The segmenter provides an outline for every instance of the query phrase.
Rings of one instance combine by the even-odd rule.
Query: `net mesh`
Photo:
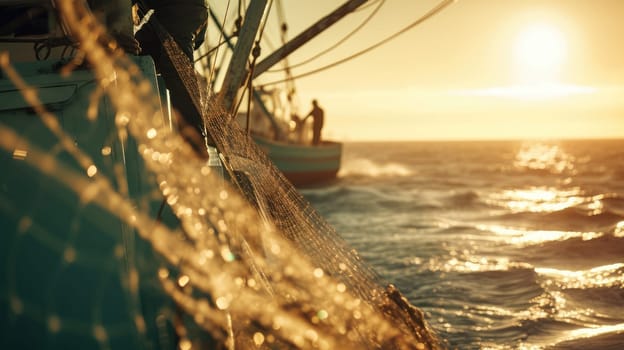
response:
[[[49,113],[54,106],[42,87],[35,90],[12,69],[5,54],[1,58],[3,69],[36,113],[15,120],[4,114],[0,130],[1,161],[9,166],[13,175],[3,174],[0,206],[3,224],[12,234],[3,235],[3,307],[10,316],[2,328],[9,345],[37,344],[43,347],[77,345],[98,348],[307,348],[336,349],[358,348],[435,349],[443,347],[427,325],[421,312],[408,303],[398,290],[378,276],[293,187],[214,96],[209,100],[201,95],[197,79],[174,40],[162,33],[163,45],[204,120],[214,144],[209,162],[200,158],[171,127],[163,115],[155,81],[144,79],[155,72],[144,59],[133,60],[112,49],[103,29],[77,1],[58,1],[59,11],[88,62],[88,72],[66,69],[81,62],[63,66],[61,72],[72,77],[71,91],[90,105]],[[215,165],[217,150],[225,171]],[[32,340],[28,332],[42,336]],[[55,94],[65,88],[55,85]],[[11,328],[22,331],[9,335]]]

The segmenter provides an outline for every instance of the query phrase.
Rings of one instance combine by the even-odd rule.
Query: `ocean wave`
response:
[[[445,205],[445,209],[449,210],[458,209],[464,211],[468,211],[482,210],[482,212],[490,218],[496,218],[493,215],[492,209],[505,213],[500,215],[512,215],[517,213],[510,213],[508,207],[505,203],[491,200],[488,196],[483,194],[482,191],[476,190],[463,190],[461,191],[453,192],[452,194],[442,197],[441,202]]]
[[[372,209],[376,208],[379,200],[385,197],[383,193],[379,189],[359,185],[351,186],[336,185],[330,187],[314,189],[308,189],[299,191],[312,203],[330,203],[332,207],[350,211],[359,210],[369,207]]]
[[[478,341],[480,349],[596,349],[604,350],[611,349],[620,349],[624,334],[624,324],[620,323],[622,319],[613,319],[607,324],[604,319],[593,322],[586,320],[580,320],[560,309],[555,297],[546,292],[532,299],[532,304],[523,308],[522,305],[510,306],[488,305],[494,300],[499,303],[498,295],[491,295],[492,299],[477,303],[467,302],[468,311],[458,313],[463,318],[474,322],[461,322],[463,329],[471,329],[470,334],[478,333],[483,341]],[[452,343],[461,344],[460,332],[448,332],[447,337]],[[511,347],[512,342],[517,345]]]
[[[622,262],[622,252],[624,252],[624,237],[618,237],[612,234],[605,234],[593,239],[585,240],[581,237],[577,237],[559,241],[552,241],[530,246],[519,248],[517,254],[523,256],[526,261],[536,266],[571,269],[583,269],[592,268],[598,265],[609,265]]]
[[[308,200],[313,201],[324,201],[322,200],[330,201],[338,197],[341,197],[349,194],[350,188],[346,186],[336,185],[331,186],[327,186],[315,188],[303,188],[298,191],[308,199]]]
[[[364,177],[368,178],[389,177],[405,177],[413,175],[413,172],[407,167],[401,163],[393,162],[379,163],[367,158],[353,158],[345,161],[342,165],[338,175],[340,177]]]
[[[618,215],[624,216],[624,198],[616,194],[612,193],[605,195],[604,199],[602,199],[602,203],[604,207]]]
[[[515,223],[528,229],[533,228],[538,228],[542,230],[562,230],[585,231],[606,231],[609,227],[613,227],[619,222],[624,220],[624,217],[617,212],[607,209],[603,209],[596,213],[596,209],[591,209],[584,206],[575,206],[566,208],[561,210],[548,212],[538,212],[522,211],[497,215],[493,215],[483,218],[484,221],[493,221],[511,223]]]
[[[300,190],[301,194],[309,201],[314,204],[320,206],[326,205],[343,212],[353,212],[383,210],[394,213],[417,212],[445,209],[445,204],[427,195],[420,195],[416,193],[407,193],[404,191],[397,191],[393,185],[387,188],[373,187],[362,185],[349,185],[347,186],[339,184],[321,188],[312,188]]]
[[[624,180],[624,168],[621,168],[614,170],[611,176],[611,179],[615,181],[620,181]]]
[[[614,263],[575,271],[552,268],[537,268],[535,269],[538,274],[549,279],[549,283],[554,285],[561,289],[571,290],[576,289],[581,289],[585,290],[616,287],[619,288],[624,287],[624,263]]]
[[[576,318],[585,324],[612,324],[624,322],[624,285],[620,270],[619,272],[620,276],[612,276],[604,284],[612,284],[608,286],[593,287],[567,288],[562,290],[562,294],[566,301],[567,307],[566,314],[570,314],[574,310],[580,310],[576,314]]]
[[[384,278],[397,282],[408,298],[431,314],[430,322],[453,349],[581,349],[619,349],[624,342],[624,332],[611,326],[624,323],[624,265],[624,198],[622,140],[605,142],[592,140],[538,147],[533,150],[518,143],[491,143],[399,144],[385,148],[378,145],[358,145],[356,157],[372,157],[371,163],[345,161],[346,171],[332,190],[313,195],[332,203],[325,206],[329,218],[339,223],[340,232],[360,251],[363,259],[372,263]],[[371,174],[368,168],[380,166],[384,170]],[[401,167],[383,167],[387,163]]]
[[[469,190],[468,191],[464,191],[452,194],[445,199],[446,204],[450,207],[461,207],[472,206],[476,204],[483,204],[480,200],[480,196],[477,191]]]
[[[567,334],[563,335],[561,340],[547,347],[548,350],[583,350],[587,349],[598,350],[621,350],[624,343],[624,324],[617,324],[615,325],[610,325],[594,327],[579,328],[567,332]]]
[[[507,274],[512,275],[523,274],[528,273],[532,275],[534,274],[533,268],[530,264],[514,261],[507,257],[489,257],[473,255],[467,256],[451,256],[444,258],[436,257],[428,260],[421,268],[433,272],[450,272],[474,274],[477,273],[487,278],[489,273],[493,274],[497,274],[503,271]],[[413,263],[420,263],[420,260],[414,260]]]
[[[486,333],[488,341],[481,344],[482,349],[543,349],[548,345],[553,343],[553,339],[558,339],[558,335],[566,332],[579,326],[565,320],[557,320],[546,317],[535,317],[525,318],[521,315],[516,315],[511,321],[498,325],[493,325]],[[503,343],[509,344],[509,341],[504,342],[504,339],[511,339],[515,340],[516,346],[499,346]]]
[[[455,223],[442,222],[437,225],[438,228],[435,232],[436,234],[441,236],[444,235],[455,235],[459,234],[466,235],[474,234],[479,231],[474,225],[467,223],[461,223],[463,222]]]
[[[542,216],[542,221],[558,220],[568,222],[573,221],[572,224],[581,229],[583,226],[596,227],[600,227],[611,226],[624,219],[624,217],[608,209],[601,210],[591,209],[584,206],[575,206],[558,211],[544,214]]]

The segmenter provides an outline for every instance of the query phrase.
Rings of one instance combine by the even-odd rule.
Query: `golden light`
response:
[[[545,170],[553,173],[560,174],[566,172],[573,172],[575,159],[556,144],[553,144],[537,142],[537,143],[524,143],[517,154],[514,162],[514,166],[519,169],[536,170]]]
[[[534,24],[528,27],[521,32],[516,39],[513,50],[514,58],[517,70],[521,77],[524,83],[546,83],[555,81],[560,70],[566,55],[566,43],[560,30],[552,25],[541,23],[543,24]]]
[[[565,83],[563,78],[565,71],[566,60],[568,56],[568,41],[562,30],[553,23],[541,22],[527,25],[517,33],[516,37],[510,37],[511,42],[510,55],[511,63],[510,67],[514,80],[511,85],[495,86],[481,89],[461,90],[456,93],[460,95],[494,97],[536,101],[567,98],[571,96],[595,94],[598,90],[596,87]]]
[[[532,245],[541,244],[547,242],[558,241],[562,241],[574,238],[579,238],[586,241],[598,238],[604,236],[604,234],[600,232],[564,231],[552,230],[530,230],[494,224],[480,224],[475,227],[482,231],[490,232],[498,234],[502,241],[523,247]]]
[[[493,194],[490,199],[492,203],[500,202],[504,204],[507,208],[513,212],[528,212],[541,213],[558,211],[584,203],[584,198],[576,193],[576,189],[571,191],[564,191],[553,188],[534,187],[528,189],[506,190],[499,194]]]

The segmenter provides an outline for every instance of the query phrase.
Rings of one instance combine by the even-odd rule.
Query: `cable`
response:
[[[292,79],[302,78],[334,67],[360,56],[386,43],[404,33],[434,16],[448,6],[457,0],[443,0],[435,7],[427,13],[418,19],[402,29],[386,38],[369,47],[354,54],[334,62],[330,64],[308,72],[292,77]],[[273,81],[268,83],[260,84],[261,87],[283,83],[289,79],[280,79],[282,80]]]
[[[294,64],[288,65],[288,67],[279,69],[269,70],[266,72],[279,72],[287,70],[301,66],[310,62],[334,49],[343,43],[351,37],[366,25],[374,16],[380,9],[385,2],[385,0],[378,0],[379,4],[369,16],[358,26],[352,31],[340,40],[333,45],[311,57],[301,62]],[[371,5],[369,4],[367,7]]]
[[[259,34],[259,38],[257,40],[258,45],[262,39],[264,33],[265,27],[269,17],[270,11],[271,7],[272,9],[273,0],[269,0],[268,9],[265,16],[262,21]]]
[[[362,11],[372,6],[376,3],[380,1],[380,0],[375,0],[374,0],[365,5],[363,5],[354,10],[353,13]],[[385,1],[383,0],[381,0],[381,1]]]
[[[287,43],[287,36],[288,26],[285,19],[285,13],[283,5],[281,0],[276,0],[276,8],[278,16],[280,32],[280,36],[281,44],[284,45]],[[288,91],[289,101],[296,90],[294,80],[292,80],[292,75],[289,62],[288,57],[284,57],[282,61],[284,66],[283,70],[285,70],[285,76],[288,81],[286,83],[286,91]]]
[[[217,57],[219,50],[220,45],[217,46],[217,50],[215,53],[215,58],[208,74],[207,80],[208,84],[208,92],[209,96],[212,93],[213,87],[212,88],[214,74],[215,74]],[[225,11],[224,20],[223,18],[222,28],[224,28],[227,17],[227,15],[229,11],[230,4],[230,0],[228,0]],[[224,32],[222,29],[221,31],[218,42],[227,42],[227,40],[223,40]],[[209,11],[213,11],[210,8]],[[240,7],[240,2],[239,5]]]
[[[209,56],[215,51],[222,45],[226,43],[228,41],[222,41],[215,46],[194,60],[194,62],[197,62],[206,57]]]

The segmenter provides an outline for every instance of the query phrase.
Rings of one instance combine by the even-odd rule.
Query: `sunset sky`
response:
[[[333,68],[296,80],[302,113],[308,112],[311,98],[318,99],[326,114],[325,137],[344,141],[369,140],[443,140],[624,137],[624,0],[458,0],[434,17],[377,49]],[[368,47],[407,26],[439,3],[435,0],[386,0],[368,24],[338,48],[309,63],[292,69],[295,76],[327,65]],[[292,65],[301,62],[334,44],[354,29],[372,13],[380,2],[371,0],[363,9],[350,15],[291,55],[288,60]],[[334,0],[301,1],[297,0],[281,0],[291,38],[342,4]],[[278,12],[274,4],[265,34],[275,48],[280,45],[275,19]],[[258,79],[257,83],[281,80],[284,74],[267,72]],[[265,43],[262,54],[268,54],[273,50]]]

